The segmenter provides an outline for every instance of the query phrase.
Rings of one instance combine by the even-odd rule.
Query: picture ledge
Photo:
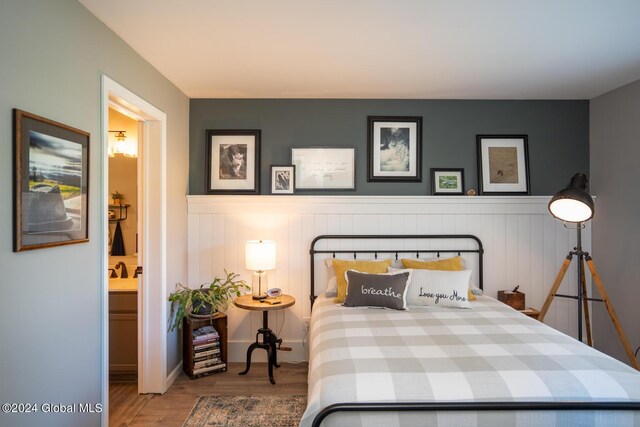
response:
[[[547,206],[551,196],[364,196],[306,196],[265,195],[261,196],[233,195],[189,195],[187,199],[188,214],[223,214],[257,212],[268,214],[292,214],[296,213],[317,214],[328,213],[343,214],[402,214],[419,215],[423,214],[470,215],[502,214],[509,215],[542,215],[551,218]]]
[[[332,199],[358,201],[390,199],[395,200],[405,200],[437,202],[441,201],[446,202],[461,201],[474,203],[488,203],[495,202],[500,203],[518,201],[526,203],[545,201],[546,204],[552,196],[548,195],[526,196],[475,196],[457,195],[453,196],[415,195],[313,195],[306,194],[302,195],[186,195],[188,202],[206,202],[212,199],[229,199],[260,200],[264,201],[273,199],[282,201],[287,200],[325,200]],[[597,196],[591,196],[595,199]]]

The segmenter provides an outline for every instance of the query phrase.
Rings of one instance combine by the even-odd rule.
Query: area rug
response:
[[[274,395],[270,396],[200,396],[182,427],[266,427],[270,426],[287,427],[294,427],[298,425],[306,407],[306,395]]]

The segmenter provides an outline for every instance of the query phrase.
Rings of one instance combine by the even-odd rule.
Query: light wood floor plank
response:
[[[110,384],[110,427],[146,427],[162,425],[164,427],[180,427],[189,415],[198,398],[205,395],[246,395],[307,394],[307,364],[282,364],[281,368],[274,369],[275,386],[269,383],[266,363],[252,363],[251,370],[245,377],[237,374],[244,369],[244,363],[230,363],[228,371],[193,380],[182,374],[176,380],[164,395],[137,395],[137,384]]]

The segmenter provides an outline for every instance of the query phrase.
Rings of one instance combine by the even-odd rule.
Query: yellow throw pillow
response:
[[[404,268],[450,271],[460,271],[464,269],[461,256],[457,256],[452,258],[428,260],[408,259],[401,259]]]
[[[432,261],[412,259],[400,259],[404,268],[449,271],[459,271],[464,270],[464,265],[460,256],[443,259],[436,259]],[[477,299],[470,289],[468,291],[468,300],[473,301]]]
[[[380,261],[362,260],[347,260],[333,259],[333,266],[335,270],[337,282],[337,295],[333,302],[338,303],[344,303],[346,296],[346,291],[347,285],[345,275],[346,270],[356,270],[363,273],[387,273],[388,267],[391,267],[392,260],[388,259]]]

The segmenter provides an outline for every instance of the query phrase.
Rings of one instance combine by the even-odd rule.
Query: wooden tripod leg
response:
[[[563,263],[553,284],[552,287],[538,316],[538,321],[543,322],[545,316],[562,281],[571,262],[572,257],[568,256]]]
[[[588,266],[599,293],[604,303],[626,353],[632,365],[636,370],[640,370],[640,365],[637,360],[626,336],[612,304],[609,299],[605,289],[592,259],[588,256],[587,261],[587,266]]]
[[[589,346],[593,347],[592,335],[588,300],[586,299],[588,295],[587,292],[586,277],[584,264],[584,260],[581,258],[579,262],[582,263],[581,276],[580,280],[582,288],[582,294],[584,298],[582,302],[586,329],[587,338],[587,342]]]

